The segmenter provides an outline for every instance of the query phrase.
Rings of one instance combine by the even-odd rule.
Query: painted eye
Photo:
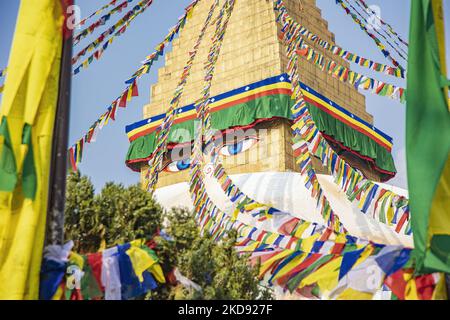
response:
[[[185,170],[189,168],[190,166],[190,159],[188,158],[186,159],[170,162],[172,163],[168,164],[164,170],[170,172],[177,172]]]
[[[219,149],[219,154],[223,156],[233,156],[241,153],[246,151],[252,147],[259,140],[255,137],[247,137],[242,140],[238,142],[231,144],[227,144],[221,147],[220,151]]]

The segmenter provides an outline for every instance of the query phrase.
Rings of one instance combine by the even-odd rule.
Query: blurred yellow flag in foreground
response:
[[[39,276],[45,229],[53,129],[57,103],[63,35],[62,29],[64,20],[61,0],[21,0],[8,67],[0,113],[0,299],[37,299],[39,291]]]

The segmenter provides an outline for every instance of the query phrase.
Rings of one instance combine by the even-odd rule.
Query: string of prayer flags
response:
[[[334,44],[327,42],[298,23],[291,18],[282,0],[277,0],[275,3],[274,10],[279,13],[277,19],[282,21],[283,25],[287,25],[287,29],[291,32],[299,33],[303,37],[313,42],[335,55],[348,61],[384,74],[401,78],[406,78],[406,71],[398,67],[393,67],[368,59],[346,50]]]
[[[387,41],[392,41],[387,43],[392,47],[392,42],[395,44],[396,48],[402,52],[406,56],[408,56],[408,45],[401,41],[396,33],[392,28],[390,29],[387,25],[378,15],[376,11],[369,7],[364,7],[358,0],[352,0],[356,5],[359,8],[357,9],[347,0],[347,2],[360,16],[364,15],[366,16],[365,20],[367,25],[369,25],[382,37]],[[382,34],[377,30],[381,30],[384,34]],[[386,36],[389,38],[388,40]]]
[[[293,231],[289,234],[284,230],[271,231],[269,224],[265,224],[258,220],[244,222],[240,221],[241,214],[236,218],[223,211],[216,207],[214,203],[209,197],[201,177],[194,182],[190,181],[196,214],[196,218],[203,233],[208,232],[215,240],[219,240],[222,236],[232,229],[236,230],[239,237],[243,237],[249,241],[258,241],[274,247],[292,250],[301,250],[310,253],[332,253],[335,246],[342,247],[348,245],[352,247],[355,245],[361,247],[365,245],[369,242],[355,237],[351,237],[340,233],[334,233],[329,229],[322,225],[304,221],[300,223],[298,228]]]
[[[78,171],[78,165],[82,160],[83,150],[86,143],[95,142],[95,138],[99,130],[101,130],[104,125],[108,124],[110,119],[115,120],[118,108],[125,108],[128,102],[134,97],[138,95],[138,91],[137,80],[145,74],[149,73],[151,67],[154,61],[158,61],[159,56],[163,56],[166,45],[171,42],[182,29],[187,19],[191,17],[195,7],[200,0],[195,0],[187,6],[182,17],[179,18],[178,22],[174,27],[170,29],[169,33],[160,44],[156,47],[156,51],[147,56],[146,60],[142,63],[140,68],[136,71],[130,79],[126,81],[127,85],[121,95],[114,100],[103,114],[92,124],[87,132],[73,145],[69,148],[68,153],[69,159],[71,166],[74,171]]]
[[[346,178],[353,173],[352,188],[346,190],[349,201],[359,201],[359,207],[363,213],[367,212],[369,207],[373,208],[373,217],[377,216],[381,222],[391,225],[395,225],[398,233],[403,230],[405,234],[410,234],[411,230],[409,220],[409,211],[406,198],[400,197],[395,197],[394,193],[378,188],[378,186],[365,179],[348,165],[344,166],[344,161],[336,156],[327,158],[323,155],[329,155],[323,151],[331,152],[331,148],[321,135],[307,109],[307,105],[305,103],[295,114],[296,121],[292,127],[294,131],[294,136],[300,134],[299,139],[294,138],[294,152],[297,157],[297,161],[300,165],[301,171],[311,170],[312,165],[308,158],[303,155],[308,151],[317,156],[326,164],[331,165],[336,182],[340,185],[351,187],[347,184],[351,179],[347,180]],[[364,190],[357,183],[361,181],[366,182]],[[319,138],[321,138],[322,145],[319,145]],[[345,172],[345,179],[342,176]],[[340,167],[336,167],[337,162]],[[342,185],[342,180],[346,181]],[[299,149],[304,151],[297,152]],[[311,172],[310,176],[314,176]],[[343,170],[336,170],[340,168]],[[369,191],[366,193],[362,191]],[[381,201],[382,205],[379,205]],[[333,161],[328,160],[333,159]]]
[[[120,97],[117,98],[108,108],[106,112],[101,115],[98,119],[90,128],[86,134],[73,145],[69,149],[69,160],[73,171],[78,171],[78,164],[82,162],[84,148],[87,143],[95,142],[95,137],[98,131],[102,129],[102,128],[109,123],[109,119],[115,121],[116,117],[117,107],[125,108],[128,101],[139,94],[137,85],[136,80],[127,87]]]
[[[329,144],[318,130],[314,130],[314,135],[309,136],[306,140],[309,144],[310,151],[321,161],[323,166],[332,174],[336,183],[346,195],[348,200],[356,204],[362,213],[367,214],[378,221],[394,228],[395,232],[410,235],[412,233],[408,199],[382,187],[379,185],[367,179],[357,170],[353,168],[333,150]],[[305,107],[300,116],[303,126],[310,125],[314,126],[311,116]],[[297,130],[303,131],[307,129],[294,125],[293,127]]]
[[[203,155],[202,150],[204,128],[199,127],[197,130],[192,157],[193,160],[191,166],[190,175],[189,188],[196,211],[196,218],[200,225],[203,233],[206,229],[210,233],[213,238],[218,241],[225,233],[236,225],[237,221],[228,216],[215,206],[207,194],[203,180],[201,167]],[[197,101],[196,106],[197,115],[201,120],[201,126],[205,126],[205,114],[207,110],[205,107],[209,100],[211,83],[214,75],[215,65],[217,61],[226,30],[235,2],[234,0],[227,0],[224,4],[219,14],[216,24],[216,28],[213,39],[213,44],[208,55],[208,59],[204,67],[205,73],[204,80],[205,84],[202,93],[202,98]],[[227,16],[224,22],[222,23],[225,10],[227,12]],[[217,214],[219,221],[215,221]]]
[[[323,71],[331,75],[335,78],[342,82],[348,83],[356,88],[354,89],[362,89],[377,95],[391,98],[404,104],[406,101],[406,94],[405,89],[400,87],[377,80],[356,72],[352,71],[348,68],[339,64],[332,60],[327,59],[325,56],[317,52],[303,43],[303,47],[297,51],[297,54],[312,62]]]
[[[175,37],[184,26],[187,20],[192,16],[193,10],[196,5],[200,0],[194,0],[185,10],[185,14],[181,17],[177,24],[173,27],[163,41],[156,47],[154,52],[147,56],[145,60],[143,61],[141,66],[125,83],[130,83],[136,78],[140,77],[144,74],[148,73],[153,63],[157,61],[159,57],[163,55],[165,48],[168,44],[172,42]]]
[[[375,43],[384,56],[392,62],[394,66],[400,68],[404,69],[397,60],[394,59],[390,53],[377,37],[367,29],[367,28],[350,10],[343,2],[343,0],[336,0],[336,3],[340,5],[344,10],[347,14],[351,16],[353,20]]]
[[[210,91],[211,85],[214,75],[215,68],[220,52],[224,37],[235,2],[234,0],[228,0],[221,9],[220,18],[217,20],[215,33],[213,39],[213,44],[210,49],[207,60],[204,67],[205,72],[204,81],[204,88],[202,92],[202,98],[198,100],[195,105],[197,113],[197,117],[201,120],[200,126],[197,128],[196,137],[193,150],[191,157],[193,159],[190,172],[191,177],[190,182],[190,191],[193,202],[197,208],[197,220],[201,226],[203,233],[206,229],[215,240],[219,240],[229,229],[234,227],[237,223],[236,216],[230,217],[216,207],[207,194],[203,179],[202,165],[204,160],[203,150],[202,149],[204,134],[208,129],[210,124],[208,103],[210,98]],[[226,10],[227,16],[222,25],[223,12]],[[217,214],[218,221],[214,221]],[[239,226],[235,226],[239,231]]]
[[[78,26],[83,26],[87,20],[93,17],[93,16],[98,15],[111,6],[115,5],[118,0],[112,0],[111,2],[105,5],[98,9],[94,12],[88,16],[82,19],[77,25]]]
[[[179,106],[180,101],[192,67],[200,46],[212,19],[214,13],[219,2],[215,0],[211,6],[203,26],[192,50],[189,54],[189,58],[186,64],[171,101],[163,121],[157,132],[157,142],[155,150],[152,155],[151,164],[148,169],[145,177],[148,182],[147,186],[147,190],[153,192],[158,180],[159,172],[162,160],[167,147],[167,139]],[[218,21],[222,21],[224,14],[224,8],[219,12]]]
[[[297,53],[319,66],[322,70],[327,72],[340,81],[347,82],[357,88],[368,90],[374,94],[386,96],[404,103],[406,95],[404,89],[399,87],[376,80],[355,72],[328,59],[323,55],[310,48],[303,39],[301,35],[302,27],[294,22],[287,14],[285,7],[282,12],[278,17],[277,21],[281,21],[282,27],[282,36],[286,35],[290,39],[292,39],[291,43],[295,43],[298,49]],[[380,70],[377,65],[373,65],[375,69]]]
[[[92,34],[94,30],[103,25],[108,21],[110,20],[111,16],[118,12],[120,12],[125,8],[127,7],[130,2],[135,1],[133,0],[125,0],[117,6],[111,10],[89,26],[75,35],[74,34],[73,43],[74,46],[78,44],[81,40],[90,34]]]
[[[376,12],[368,6],[364,0],[355,0],[357,4],[357,5],[361,6],[362,5],[366,11],[366,12],[370,12],[373,16],[377,18],[383,26],[387,27],[388,31],[393,35],[398,38],[399,41],[403,44],[408,47],[409,45],[407,41],[403,40],[401,36],[396,32],[390,24],[386,22],[379,16],[377,12]]]
[[[388,293],[388,299],[392,296],[401,300],[418,300],[445,299],[444,275],[439,273],[420,275],[414,275],[414,270],[411,266],[411,249],[394,246],[388,246],[370,243],[362,247],[356,246],[352,247],[347,245],[334,248],[333,253],[309,253],[298,250],[287,250],[266,245],[257,241],[249,241],[245,239],[238,243],[240,252],[244,254],[251,253],[251,262],[260,266],[260,279],[269,276],[269,283],[278,285],[291,292],[310,298],[314,298],[338,300],[357,299],[371,300],[383,292]],[[378,275],[376,281],[368,281],[369,274],[366,270],[371,270]]]
[[[398,246],[388,246],[360,240],[349,236],[332,239],[305,239],[301,241],[292,237],[285,237],[261,230],[251,226],[230,219],[214,206],[211,202],[201,207],[200,223],[203,232],[208,232],[216,241],[229,230],[236,229],[238,236],[235,246],[238,253],[251,254],[250,259],[252,264],[258,264],[260,268],[259,278],[269,277],[269,285],[276,284],[289,291],[305,296],[308,286],[315,289],[308,292],[313,297],[325,299],[373,299],[378,294],[389,288],[398,300],[416,300],[445,299],[444,276],[438,273],[412,277],[411,249]],[[379,276],[377,283],[368,282],[367,269],[374,270]],[[214,210],[208,215],[204,215],[205,207]],[[398,282],[398,275],[409,275]]]
[[[195,179],[197,179],[200,185],[199,189],[203,189],[201,167],[204,161],[204,156],[202,148],[203,140],[208,141],[212,141],[210,126],[211,125],[209,104],[210,100],[210,90],[212,81],[214,76],[215,68],[220,52],[226,30],[235,4],[234,0],[226,2],[221,11],[221,16],[224,10],[227,9],[227,16],[221,28],[220,27],[222,17],[217,21],[215,34],[213,40],[213,45],[210,50],[204,68],[205,72],[204,83],[205,81],[204,88],[202,92],[202,97],[195,105],[197,116],[200,120],[201,126],[197,128],[196,137],[192,154],[193,163],[191,166],[191,176],[194,178],[190,181],[195,184]],[[193,195],[193,199],[195,200],[195,195]],[[228,4],[228,8],[224,7]]]
[[[102,33],[99,37],[77,53],[72,57],[72,65],[78,62],[79,59],[87,53],[92,51],[98,47],[108,36],[113,35],[113,38],[118,36],[125,32],[127,27],[132,20],[140,14],[144,12],[153,2],[153,0],[143,0],[126,13],[123,17],[107,30]],[[88,65],[93,61],[94,55],[91,55],[88,59],[83,62],[80,66],[75,69],[79,69],[80,67],[87,68]],[[111,37],[106,43],[112,42]],[[100,58],[101,54],[96,54],[98,55],[97,59]],[[103,51],[106,49],[104,44]],[[77,74],[77,72],[73,74]]]
[[[311,223],[296,217],[265,204],[259,203],[245,195],[233,182],[230,177],[226,174],[225,170],[222,165],[217,164],[214,170],[213,176],[215,177],[221,186],[223,191],[234,205],[233,219],[235,219],[241,214],[251,216],[258,219],[259,223],[268,222],[272,228],[275,228],[275,231],[283,235],[294,236],[298,238],[304,237],[304,232],[308,230],[313,230],[309,235],[320,234],[324,233],[326,228],[315,223]]]
[[[327,226],[336,232],[346,233],[347,232],[334,211],[323,190],[319,182],[315,171],[313,167],[311,155],[306,145],[297,138],[298,134],[297,130],[293,130],[294,132],[293,147],[296,163],[300,167],[300,172],[305,179],[305,187],[311,191],[311,196],[316,199],[317,207]],[[293,129],[295,128],[295,123]]]
[[[52,245],[45,248],[43,261],[41,269],[40,299],[47,300],[96,300],[100,299],[111,300],[128,300],[142,296],[148,292],[156,289],[158,285],[166,282],[158,257],[152,248],[151,241],[136,240],[129,243],[113,247],[99,252],[81,255],[71,251],[73,244],[72,240],[64,246]]]
[[[374,27],[363,15],[357,8],[350,3],[350,0],[344,0],[347,4],[353,11],[352,15],[355,15],[359,17],[358,19],[362,22],[367,26],[372,26],[372,30],[378,35],[385,40],[389,47],[391,47],[402,59],[406,61],[407,59],[407,52],[396,43],[395,47],[388,38],[384,35],[379,32],[377,27]],[[367,11],[363,10],[366,14],[367,15],[369,15],[369,19],[371,17],[369,13]]]
[[[395,246],[387,246],[359,240],[352,237],[339,237],[333,240],[311,239],[299,241],[291,237],[283,237],[230,219],[214,206],[212,202],[208,202],[197,211],[203,232],[207,232],[216,239],[228,230],[235,229],[239,237],[235,245],[239,253],[251,254],[250,261],[254,264],[258,263],[260,267],[260,278],[263,279],[265,275],[269,275],[269,285],[277,284],[289,291],[304,295],[304,287],[309,286],[316,287],[314,297],[338,299],[349,299],[357,297],[361,298],[372,299],[376,293],[382,291],[385,284],[390,288],[395,283],[391,280],[401,272],[411,273],[410,265],[411,249]],[[446,296],[441,286],[443,279],[442,274],[425,274],[422,279],[404,278],[418,290],[411,293],[404,284],[395,290],[396,297],[400,299],[428,299]],[[381,277],[375,285],[367,289],[367,268],[376,269]],[[330,281],[325,281],[320,280],[324,274]],[[208,207],[210,215],[204,213]],[[353,294],[348,296],[349,290]]]
[[[295,102],[291,109],[291,117],[294,122],[292,127],[293,135],[293,145],[294,155],[296,159],[296,164],[299,165],[301,173],[305,178],[305,185],[307,189],[311,190],[311,196],[316,199],[318,208],[327,226],[336,232],[347,233],[339,218],[334,211],[321,186],[312,163],[312,155],[308,149],[305,138],[313,135],[318,131],[317,127],[314,127],[307,123],[301,125],[305,119],[300,117],[300,113],[304,110],[307,105],[302,93],[300,83],[298,72],[298,56],[295,51],[301,38],[297,37],[293,37],[293,34],[285,32],[285,26],[281,26],[282,28],[283,39],[285,42],[285,47],[288,58],[287,70],[292,84],[291,88],[292,96]],[[302,131],[297,128],[300,126],[308,128]],[[281,20],[277,21],[281,24]]]

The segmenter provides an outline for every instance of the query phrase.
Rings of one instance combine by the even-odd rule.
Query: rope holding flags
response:
[[[153,2],[153,0],[141,0],[133,9],[128,12],[115,24],[107,30],[102,33],[99,37],[88,45],[83,49],[73,56],[72,61],[72,66],[83,56],[87,53],[95,49],[110,35],[112,35],[103,45],[99,50],[97,50],[85,60],[77,67],[74,70],[74,76],[80,72],[81,68],[86,69],[95,59],[99,60],[103,53],[114,40],[117,37],[121,35],[126,32],[127,28],[132,21],[139,15],[145,11]]]
[[[358,16],[360,21],[362,21],[365,25],[366,26],[370,26],[377,35],[384,39],[384,40],[388,45],[390,47],[396,52],[398,56],[400,56],[403,60],[407,61],[407,52],[402,48],[400,46],[397,42],[395,42],[396,46],[394,46],[388,38],[384,35],[379,32],[377,27],[375,27],[363,16],[363,12],[362,14],[359,9],[355,8],[350,2],[350,0],[344,0],[347,4],[353,11],[352,15],[354,15]],[[370,19],[370,15],[367,11],[363,10],[369,17]]]
[[[356,11],[361,15],[365,14],[367,22],[367,24],[372,26],[377,32],[381,36],[387,41],[389,41],[386,36],[395,44],[396,48],[402,52],[407,58],[408,54],[408,44],[403,43],[398,36],[397,36],[391,30],[387,27],[386,23],[382,20],[374,10],[368,7],[367,6],[367,10],[358,0],[353,0],[353,1],[361,11],[352,6],[352,8]],[[385,35],[380,34],[377,30],[381,30]],[[351,0],[346,0],[349,1]]]
[[[409,46],[408,42],[404,40],[400,36],[393,28],[390,24],[386,22],[380,17],[379,17],[377,13],[368,6],[364,0],[355,0],[358,6],[363,6],[366,11],[366,12],[370,12],[373,16],[377,18],[383,26],[387,27],[387,31],[391,34],[398,38],[399,41],[407,47]]]
[[[111,17],[114,14],[121,11],[129,5],[127,4],[135,0],[126,0],[111,10],[106,14],[93,23],[88,27],[74,35],[73,42],[73,46],[77,45],[80,41],[81,40],[90,34],[97,28],[105,24]]]
[[[334,61],[328,59],[323,55],[310,48],[305,44],[299,44],[302,49],[297,50],[297,54],[309,61],[313,62],[322,71],[327,73],[342,82],[352,85],[356,89],[362,89],[377,95],[391,98],[398,101],[403,104],[406,102],[406,96],[405,89],[400,87],[377,80],[356,72],[352,71],[348,68],[338,64]]]
[[[91,18],[96,15],[98,15],[105,10],[111,6],[115,5],[118,0],[112,0],[111,2],[103,6],[88,16],[82,19],[77,26],[83,26],[87,20]]]
[[[168,34],[163,41],[158,44],[154,52],[147,56],[137,71],[133,74],[131,78],[126,81],[127,86],[120,96],[114,100],[103,114],[94,122],[86,133],[73,145],[68,149],[70,163],[72,168],[74,171],[78,170],[78,165],[82,160],[84,148],[86,143],[94,142],[98,131],[102,129],[104,125],[108,124],[110,119],[115,120],[118,108],[126,108],[129,101],[138,94],[137,80],[145,74],[148,74],[154,62],[158,60],[160,56],[163,56],[167,44],[171,43],[175,37],[183,28],[186,22],[191,16],[195,7],[200,0],[195,0],[185,8],[185,12],[182,17],[180,17],[176,25],[170,29]]]

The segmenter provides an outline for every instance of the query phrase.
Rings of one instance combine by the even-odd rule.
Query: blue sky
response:
[[[155,47],[167,33],[168,29],[175,24],[190,0],[154,0],[153,5],[132,22],[126,33],[115,40],[100,60],[93,63],[89,68],[84,70],[73,79],[71,109],[70,143],[75,142],[106,109],[125,87],[124,81],[139,67],[140,63]],[[163,65],[164,59],[160,59],[147,76],[141,78],[139,85],[139,95],[130,102],[127,109],[119,111],[116,121],[107,125],[99,133],[96,142],[86,147],[83,162],[80,166],[82,173],[89,175],[98,191],[108,181],[120,182],[126,185],[137,183],[139,179],[139,174],[132,172],[125,166],[124,161],[128,146],[128,142],[125,132],[125,125],[142,119],[142,106],[149,102],[150,85],[157,81],[157,68]],[[404,147],[405,115],[405,106],[387,98],[366,94],[368,111],[374,115],[375,126],[394,137],[393,153],[399,173],[392,183],[406,188]],[[380,62],[387,62],[372,41],[333,0],[317,0],[317,5],[322,11],[322,15],[328,22],[330,30],[336,34],[336,43],[346,49]],[[379,5],[382,18],[391,24],[404,39],[408,39],[410,0],[366,0],[369,5]],[[14,30],[19,0],[2,0],[0,4],[0,70],[7,65],[9,52]],[[76,0],[76,4],[80,6],[82,18],[90,14],[110,0]],[[405,86],[401,81],[388,77],[354,66],[354,71],[362,71],[367,74],[392,83]],[[89,36],[73,49],[76,53],[96,37],[95,36]],[[447,19],[447,48],[450,42],[450,15]],[[450,12],[450,2],[445,0],[445,12]],[[95,34],[99,34],[106,28],[100,27]],[[114,23],[120,15],[111,17]],[[446,50],[450,62],[450,50]]]

